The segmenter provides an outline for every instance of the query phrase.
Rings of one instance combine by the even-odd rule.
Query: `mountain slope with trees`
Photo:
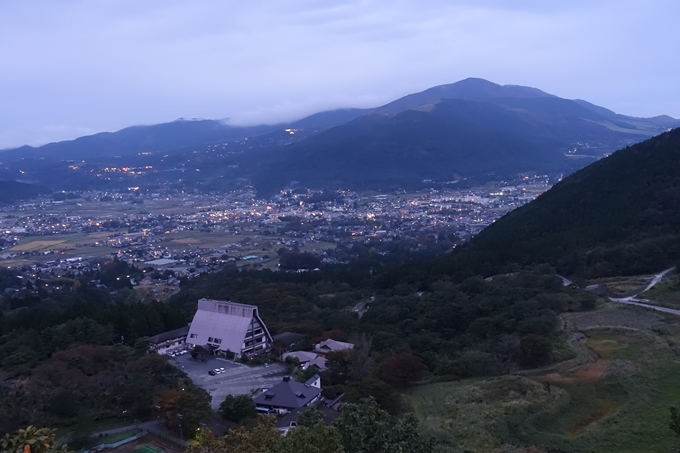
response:
[[[24,200],[34,198],[40,195],[52,193],[51,191],[45,187],[14,181],[0,181],[0,205],[11,204],[19,200]]]
[[[442,85],[403,97],[380,107],[365,109],[342,109],[320,112],[290,123],[241,127],[214,120],[181,120],[149,126],[135,126],[35,148],[27,146],[2,152],[3,162],[0,178],[30,180],[57,190],[107,189],[128,183],[119,178],[97,177],[98,170],[107,167],[142,167],[145,175],[135,180],[135,185],[144,186],[175,183],[175,173],[192,167],[201,171],[194,176],[183,174],[181,187],[208,190],[228,187],[249,177],[262,194],[295,184],[311,187],[390,188],[431,184],[430,180],[443,183],[466,177],[484,179],[525,171],[552,172],[571,172],[610,152],[680,125],[680,121],[669,117],[635,118],[622,115],[584,101],[563,99],[530,87],[497,84],[481,79],[470,78],[452,84]]]
[[[610,152],[680,125],[680,121],[664,116],[649,118],[636,118],[618,114],[585,101],[563,99],[531,87],[508,85],[503,86],[481,79],[469,78],[452,84],[442,85],[409,95],[374,109],[328,112],[334,118],[346,118],[348,122],[322,130],[290,145],[259,153],[250,163],[244,161],[244,167],[260,192],[265,194],[288,185],[298,184],[309,187],[337,186],[363,188],[387,188],[416,185],[424,180],[450,181],[465,177],[487,179],[491,175],[503,176],[524,171],[552,172],[557,171],[571,172]]]
[[[564,274],[591,278],[616,275],[631,275],[652,272],[677,263],[680,258],[680,128],[673,130],[622,150],[585,168],[565,179],[531,203],[508,214],[483,231],[462,250],[445,261],[442,266],[450,270],[466,268],[486,274],[511,269],[513,265],[551,264]]]

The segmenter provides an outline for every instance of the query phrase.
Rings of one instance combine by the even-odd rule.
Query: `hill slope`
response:
[[[626,117],[587,102],[562,99],[534,88],[510,85],[503,86],[481,79],[467,79],[453,84],[437,86],[372,109],[343,109],[321,112],[285,125],[238,127],[211,120],[182,120],[150,126],[135,126],[111,133],[102,133],[34,148],[28,146],[3,152],[0,178],[9,180],[21,178],[59,189],[109,188],[128,184],[127,176],[108,177],[100,171],[105,168],[153,168],[134,180],[135,185],[177,184],[176,172],[195,167],[200,172],[193,176],[183,175],[180,185],[184,188],[233,187],[250,178],[261,193],[266,194],[297,182],[308,187],[392,188],[424,185],[423,181],[449,182],[463,177],[483,179],[526,171],[569,173],[615,150],[680,125],[680,121],[664,116],[647,119]]]
[[[120,155],[131,155],[141,152],[166,152],[185,147],[243,138],[273,131],[275,127],[269,126],[237,127],[226,125],[222,121],[210,120],[178,120],[173,122],[147,126],[132,126],[116,132],[105,132],[79,138],[74,140],[52,143],[36,148],[26,146],[13,150],[7,150],[3,153],[11,154],[20,151],[22,156],[58,156],[65,159],[74,159]]]
[[[52,192],[47,188],[35,185],[13,181],[0,181],[0,205],[11,204],[19,200],[24,200],[34,198],[44,194],[48,194]]]
[[[453,99],[434,100],[434,96],[422,96],[420,100],[431,103],[424,109],[408,109],[393,115],[370,114],[362,116],[346,124],[329,129],[263,157],[259,155],[252,180],[261,192],[266,193],[277,190],[295,181],[305,186],[323,186],[376,187],[412,185],[426,179],[449,182],[460,175],[472,177],[492,173],[506,175],[526,171],[571,171],[623,146],[637,142],[649,133],[635,129],[636,134],[614,130],[600,123],[611,122],[598,113],[575,102],[548,95],[537,90],[514,86],[506,94],[520,93],[515,97],[482,96],[487,92],[468,93],[468,97],[487,100]]]
[[[457,254],[449,258],[445,266],[457,268],[468,267],[488,273],[500,270],[515,263],[522,265],[546,263],[556,266],[561,273],[586,277],[596,277],[651,272],[676,263],[680,258],[680,128],[622,150],[583,169],[563,180],[533,202],[508,214],[482,232]]]

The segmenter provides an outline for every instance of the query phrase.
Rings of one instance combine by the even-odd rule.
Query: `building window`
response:
[[[191,338],[193,339],[198,337],[198,335],[196,334],[190,334],[190,338]]]
[[[215,338],[214,341],[214,343],[219,344],[221,344],[222,340],[222,339],[219,338]]]
[[[255,331],[254,334],[256,335],[262,333],[262,329],[259,329]]]

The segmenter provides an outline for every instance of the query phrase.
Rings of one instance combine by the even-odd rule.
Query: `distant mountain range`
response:
[[[133,155],[142,152],[168,152],[184,148],[232,140],[236,140],[271,132],[277,130],[275,126],[234,127],[221,120],[189,120],[179,119],[173,122],[147,126],[132,126],[116,132],[105,132],[79,138],[74,140],[52,143],[38,147],[25,146],[20,148],[5,151],[5,153],[13,153],[20,152],[23,156],[40,157],[57,155],[64,159],[76,159],[101,158],[115,156]]]
[[[581,100],[565,100],[533,88],[509,85],[503,86],[480,79],[467,79],[456,83],[439,86],[407,96],[373,109],[343,109],[318,113],[288,124],[237,127],[215,120],[183,120],[151,126],[135,126],[112,133],[102,133],[34,148],[26,146],[0,153],[5,168],[0,170],[0,178],[45,184],[57,189],[110,187],[130,182],[124,177],[95,177],[98,167],[143,165],[153,167],[154,171],[136,175],[135,185],[172,183],[181,178],[183,184],[205,189],[221,187],[236,180],[249,180],[264,194],[289,186],[322,187],[391,188],[422,184],[423,180],[444,183],[466,178],[486,179],[526,171],[549,172],[570,172],[616,150],[680,125],[680,121],[666,116],[647,118],[627,117]],[[200,170],[200,174],[178,178],[174,170]],[[78,161],[80,171],[73,170],[73,161]]]
[[[591,278],[620,275],[635,275],[655,272],[678,263],[680,259],[680,129],[676,129],[622,150],[569,176],[532,202],[506,215],[484,230],[461,250],[443,261],[442,265],[451,272],[466,270],[472,273],[490,274],[511,271],[517,266],[549,264],[565,275]]]

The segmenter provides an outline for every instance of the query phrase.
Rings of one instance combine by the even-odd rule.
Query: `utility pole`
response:
[[[179,418],[180,422],[180,437],[183,442],[183,414],[178,413],[177,416]]]

